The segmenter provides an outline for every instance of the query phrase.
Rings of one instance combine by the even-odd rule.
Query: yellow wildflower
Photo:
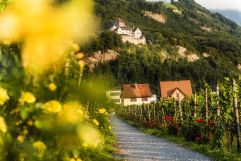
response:
[[[28,126],[32,126],[33,125],[33,121],[32,120],[28,120],[27,123]]]
[[[87,149],[88,145],[87,143],[83,143],[82,145],[85,149],[86,147]]]
[[[53,100],[51,101],[50,101],[44,104],[42,107],[45,113],[58,113],[62,110],[62,106],[61,105],[58,101],[54,100]]]
[[[67,103],[63,105],[63,109],[60,114],[60,120],[65,123],[68,123],[75,124],[83,120],[84,117],[83,112],[81,109],[81,107],[78,102],[70,102],[68,103]]]
[[[83,60],[82,60],[78,61],[78,62],[80,69],[81,72],[84,68],[85,64],[85,62]]]
[[[83,116],[84,114],[83,110],[79,109],[77,111],[78,114]]]
[[[99,122],[95,119],[93,119],[92,121],[97,127],[99,124]]]
[[[7,90],[5,89],[0,87],[0,105],[3,105],[8,99],[9,101],[9,95],[8,97]]]
[[[77,129],[78,135],[80,140],[84,142],[82,145],[84,147],[90,146],[91,147],[95,147],[99,144],[102,139],[102,138],[99,132],[94,128],[90,126],[82,125]]]
[[[112,128],[110,125],[109,127],[110,131]]]
[[[4,118],[0,116],[0,132],[5,133],[7,132],[7,127],[5,123]]]
[[[23,143],[25,139],[26,138],[22,135],[20,135],[17,137],[17,140],[19,143]]]
[[[101,114],[107,113],[105,112],[107,111],[103,108],[99,109],[98,108],[98,112]]]
[[[80,49],[79,45],[74,43],[73,45],[72,43],[72,48],[74,52],[76,52],[80,50]]]
[[[50,83],[48,86],[51,91],[55,91],[57,88],[57,87],[54,83]]]
[[[41,141],[37,141],[32,144],[32,145],[35,150],[38,157],[42,157],[44,153],[47,148],[45,144]]]
[[[69,161],[83,161],[79,158],[75,158],[77,159],[73,158],[70,158]]]
[[[76,59],[78,60],[83,58],[84,57],[84,53],[80,52],[76,54]]]
[[[19,100],[20,103],[26,103],[24,102],[29,103],[34,103],[36,100],[35,96],[31,93],[29,92],[23,92],[22,91],[21,96]]]
[[[26,70],[32,74],[37,74],[47,70],[54,65],[57,65],[62,62],[63,58],[67,56],[66,48],[68,49],[69,44],[65,43],[65,39],[72,39],[79,43],[85,42],[87,40],[92,36],[96,26],[95,19],[93,15],[93,2],[90,0],[72,0],[59,7],[59,5],[53,5],[52,0],[11,0],[10,5],[6,7],[6,12],[0,14],[0,41],[7,43],[23,42],[22,45],[22,63]],[[78,50],[78,44],[73,45],[73,50]]]

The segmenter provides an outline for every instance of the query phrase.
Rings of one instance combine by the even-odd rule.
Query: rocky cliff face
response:
[[[94,55],[85,59],[85,62],[88,67],[89,67],[90,71],[93,71],[95,67],[99,64],[109,63],[107,62],[111,61],[117,59],[117,58],[119,55],[116,51],[112,50],[108,50],[104,52],[99,51],[94,54]]]

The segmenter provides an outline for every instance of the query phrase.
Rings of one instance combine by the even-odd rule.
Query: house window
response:
[[[131,102],[136,102],[138,100],[135,98],[131,98]]]
[[[142,98],[142,101],[148,101],[148,99],[149,98],[146,97]]]
[[[112,100],[116,103],[120,103],[120,99],[114,99]]]
[[[110,92],[110,96],[120,96],[120,92]]]

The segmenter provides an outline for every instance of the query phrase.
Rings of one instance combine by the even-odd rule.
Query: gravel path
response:
[[[111,116],[111,120],[113,128],[113,131],[117,138],[118,144],[118,152],[117,156],[124,159],[132,161],[210,161],[210,159],[201,154],[183,148],[174,143],[173,143],[161,138],[143,133],[136,128],[129,125],[115,116]]]

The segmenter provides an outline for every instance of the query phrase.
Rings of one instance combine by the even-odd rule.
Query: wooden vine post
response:
[[[133,106],[134,119],[136,119],[137,115],[136,108],[137,110],[137,106]]]
[[[162,124],[166,124],[164,117],[165,117],[165,113],[163,107],[161,109],[162,114],[161,115],[161,122]]]
[[[194,120],[197,116],[197,97],[195,92],[194,97]]]
[[[216,100],[217,112],[217,122],[219,122],[221,113],[220,110],[219,96],[219,87],[217,83],[216,91],[216,95],[217,101]]]
[[[157,122],[159,126],[160,123],[160,111],[158,109],[160,108],[159,105],[157,109],[156,107],[157,113],[156,111],[157,115]]]
[[[145,124],[147,120],[146,116],[147,114],[146,110],[147,111],[146,105],[144,105],[143,108],[143,113],[144,111],[143,116],[143,117]]]
[[[208,110],[209,109],[208,106],[208,90],[206,87],[205,92],[205,113],[206,123],[208,123],[208,119],[209,115]]]
[[[178,94],[178,105],[179,109],[180,119],[181,124],[183,124],[183,114],[182,109],[181,100]]]
[[[128,108],[128,117],[130,117],[131,113],[129,105]]]
[[[156,108],[154,103],[153,105],[153,117],[154,115],[153,119],[155,125],[156,123]]]
[[[140,122],[142,122],[142,107],[141,105],[139,109],[140,117]]]
[[[174,116],[173,117],[174,121],[177,121],[179,116],[178,115],[177,109],[178,111],[177,107],[178,109],[177,104],[177,100],[173,98],[172,100],[172,104],[174,108]]]
[[[147,107],[148,107],[148,121],[151,122],[151,117],[149,103]]]
[[[241,145],[240,130],[240,126],[239,117],[239,113],[237,99],[236,84],[235,80],[233,80],[233,105],[235,116],[236,127],[237,143],[237,149],[240,154],[241,150]]]
[[[143,122],[143,114],[142,107],[144,106],[140,106],[140,121]]]

